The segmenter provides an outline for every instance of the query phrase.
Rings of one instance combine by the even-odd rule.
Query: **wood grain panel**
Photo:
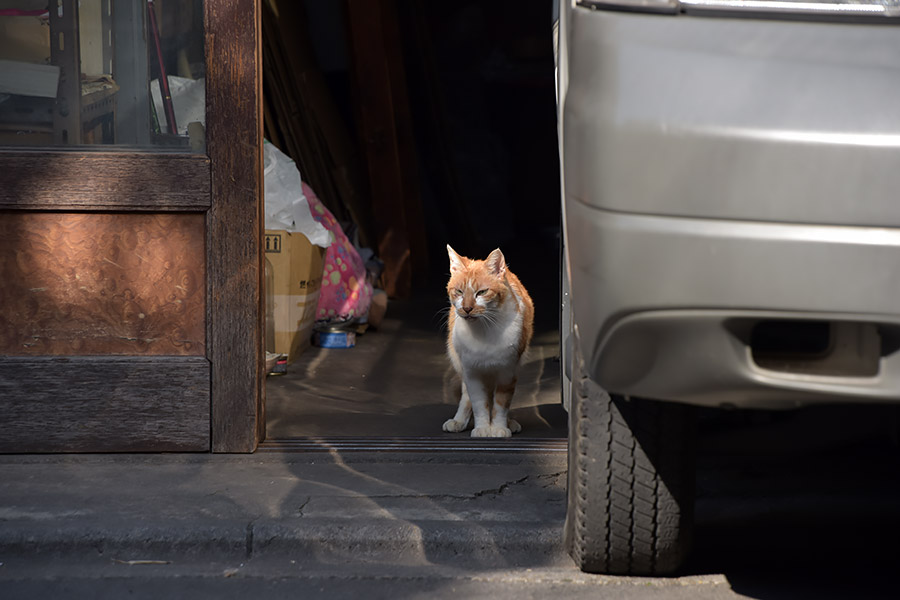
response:
[[[202,211],[210,206],[210,159],[204,155],[146,152],[85,152],[18,150],[0,152],[0,209],[66,210],[121,210]]]
[[[209,451],[209,404],[210,372],[208,360],[201,357],[84,357],[61,358],[40,357],[0,357],[0,396],[3,400],[3,409],[0,413],[0,452]]]
[[[264,434],[264,409],[265,391],[262,337],[265,314],[261,303],[264,272],[261,242],[263,229],[262,176],[262,78],[261,69],[260,0],[204,0],[207,62],[207,148],[212,164],[212,205],[207,215],[208,244],[210,249],[209,272],[209,358],[212,365],[212,450],[218,452],[252,452]]]
[[[203,214],[120,214],[27,212],[15,211],[0,213],[0,355],[205,355],[205,322],[205,227]]]

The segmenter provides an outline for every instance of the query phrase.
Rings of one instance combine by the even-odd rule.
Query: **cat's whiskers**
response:
[[[498,316],[495,311],[486,311],[482,313],[483,317],[487,322],[487,324],[492,326],[497,325],[500,321]]]
[[[437,311],[434,316],[432,320],[437,317],[441,330],[446,330],[448,324],[450,312],[454,308],[451,306],[445,306],[445,307]]]

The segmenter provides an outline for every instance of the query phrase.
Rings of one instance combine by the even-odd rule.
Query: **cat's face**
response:
[[[506,269],[505,260],[499,249],[493,251],[486,260],[473,260],[459,255],[448,245],[451,275],[447,287],[448,297],[458,317],[468,320],[484,318],[503,303],[508,291],[504,278]]]

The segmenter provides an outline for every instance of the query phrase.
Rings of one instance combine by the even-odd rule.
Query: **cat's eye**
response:
[[[476,296],[480,297],[487,293],[489,291],[486,289],[481,289],[476,292]]]
[[[454,291],[455,294],[457,295],[461,295],[463,294],[463,290],[458,288],[457,287]]]

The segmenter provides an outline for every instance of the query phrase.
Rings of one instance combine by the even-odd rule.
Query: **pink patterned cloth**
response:
[[[373,291],[371,284],[367,281],[365,266],[359,254],[333,215],[320,201],[310,186],[303,182],[302,187],[309,204],[312,217],[332,233],[334,240],[326,251],[321,289],[317,307],[316,321],[340,322],[368,315]]]

